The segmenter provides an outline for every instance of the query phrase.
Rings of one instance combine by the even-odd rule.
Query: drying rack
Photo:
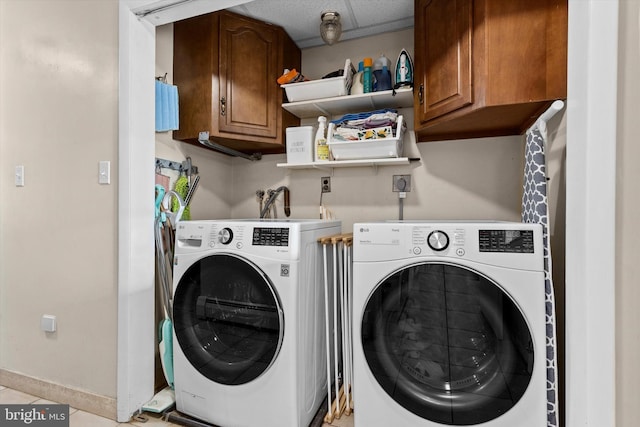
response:
[[[352,267],[352,249],[353,233],[348,233],[317,239],[322,244],[323,254],[323,268],[325,300],[327,368],[327,413],[324,419],[325,423],[331,423],[334,419],[338,419],[343,415],[350,415],[353,410],[353,389],[352,385],[353,375],[352,348]]]

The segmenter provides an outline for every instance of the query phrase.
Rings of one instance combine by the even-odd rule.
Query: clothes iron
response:
[[[395,79],[396,83],[394,87],[396,89],[402,87],[413,87],[414,80],[413,67],[413,63],[411,57],[408,52],[403,48],[399,55],[397,60],[396,65]]]

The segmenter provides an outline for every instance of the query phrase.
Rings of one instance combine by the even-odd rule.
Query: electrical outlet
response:
[[[411,192],[411,175],[393,175],[393,186],[392,188],[393,192]]]
[[[322,193],[327,193],[331,192],[331,178],[329,177],[322,177],[321,180],[321,189]]]
[[[41,330],[45,332],[55,332],[56,330],[56,316],[54,315],[50,315],[46,314],[42,316],[41,321]]]

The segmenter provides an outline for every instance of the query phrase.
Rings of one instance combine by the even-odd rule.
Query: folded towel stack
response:
[[[386,109],[354,114],[348,114],[337,120],[330,122],[335,125],[333,129],[332,139],[336,141],[356,141],[376,139],[393,138],[397,133],[398,114],[396,110],[390,109]]]
[[[155,84],[155,126],[156,132],[163,132],[173,130],[177,130],[179,126],[178,94],[178,90],[176,86],[168,84],[156,79]]]

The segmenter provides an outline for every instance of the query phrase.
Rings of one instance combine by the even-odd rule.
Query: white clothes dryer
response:
[[[394,222],[354,224],[353,252],[354,368],[354,427],[387,427],[392,425],[419,427],[452,426],[517,427],[540,427],[546,425],[546,389],[545,300],[542,230],[539,225],[504,222],[451,222],[402,221]]]
[[[179,222],[177,226],[173,284],[174,374],[176,405],[180,412],[222,427],[289,426],[307,427],[321,404],[326,393],[326,358],[322,256],[317,238],[341,233],[340,221],[301,220],[217,220]]]

